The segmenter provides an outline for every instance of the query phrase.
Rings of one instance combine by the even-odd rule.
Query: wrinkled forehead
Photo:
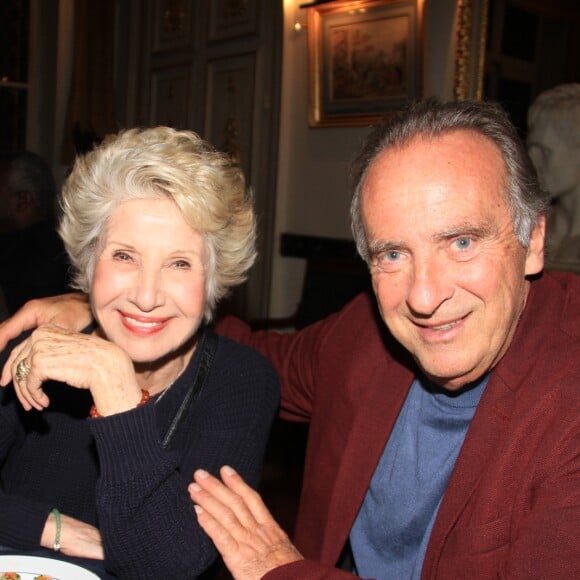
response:
[[[501,152],[496,143],[487,137],[471,130],[459,130],[435,136],[416,136],[403,146],[387,148],[380,153],[370,165],[361,188],[361,201],[363,217],[379,205],[395,210],[407,205],[407,198],[412,198],[417,204],[414,209],[421,212],[425,209],[421,205],[423,199],[447,204],[451,207],[458,204],[465,208],[482,204],[498,203],[507,210],[506,181],[506,166]]]
[[[431,135],[432,134],[419,133],[400,143],[389,145],[379,152],[370,163],[361,184],[363,191],[370,177],[374,178],[388,169],[397,173],[404,167],[404,174],[419,180],[423,178],[429,179],[432,173],[442,173],[450,178],[458,174],[487,171],[496,176],[505,177],[506,167],[501,149],[493,139],[473,129],[467,128],[458,128]]]

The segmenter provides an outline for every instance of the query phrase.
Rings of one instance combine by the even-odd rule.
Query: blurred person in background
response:
[[[63,244],[56,231],[55,217],[56,197],[56,187],[53,175],[46,162],[38,155],[28,150],[0,154],[0,292],[3,297],[5,310],[2,314],[0,301],[0,320],[13,313],[29,299],[60,294],[67,290],[68,260]]]

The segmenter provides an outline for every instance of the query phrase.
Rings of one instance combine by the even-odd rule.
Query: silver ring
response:
[[[25,380],[29,374],[31,369],[29,365],[27,364],[25,359],[21,359],[17,364],[16,371],[14,377],[18,382]]]

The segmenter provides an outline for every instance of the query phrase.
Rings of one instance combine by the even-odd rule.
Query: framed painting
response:
[[[489,0],[458,0],[454,90],[454,96],[456,100],[473,99],[481,100],[483,96],[484,75],[488,18]]]
[[[420,97],[422,66],[422,0],[363,0],[353,1],[342,0],[308,7],[310,111],[309,124],[313,127],[369,125],[390,112],[401,108],[409,101]]]

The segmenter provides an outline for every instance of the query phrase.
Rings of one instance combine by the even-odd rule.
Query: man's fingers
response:
[[[229,466],[223,466],[220,470],[220,474],[225,485],[243,499],[244,504],[250,511],[254,519],[261,523],[270,523],[274,522],[274,518],[263,501],[259,493],[249,486],[235,470]]]
[[[257,523],[243,498],[227,487],[219,480],[203,470],[197,470],[194,474],[195,483],[190,486],[190,494],[193,500],[232,532],[243,533],[245,529],[255,527]]]
[[[234,469],[228,466],[223,466],[220,471],[223,483],[203,470],[197,470],[194,475],[195,482],[221,504],[210,502],[210,498],[203,498],[209,504],[202,506],[212,510],[216,516],[217,510],[225,506],[234,513],[244,527],[253,527],[257,525],[272,524],[276,522],[258,493],[246,483]],[[222,517],[228,514],[221,511]]]
[[[0,351],[4,350],[8,342],[12,339],[17,337],[24,331],[36,326],[37,317],[35,311],[39,304],[33,301],[29,302],[9,318],[0,324]]]
[[[232,468],[222,467],[221,474],[225,484],[201,469],[194,473],[195,482],[189,486],[190,496],[194,502],[199,524],[213,541],[228,568],[236,580],[257,580],[273,569],[281,565],[302,559],[301,555],[292,544],[285,533],[274,520],[259,496]]]
[[[15,313],[8,319],[0,324],[0,351],[4,350],[10,340],[17,337],[24,331],[46,324],[52,323],[66,328],[80,330],[90,322],[91,316],[86,295],[79,293],[70,293],[62,295],[31,300],[27,302]],[[4,385],[5,373],[2,377],[2,384]]]
[[[257,492],[247,485],[239,475],[231,467],[225,466],[220,470],[224,483],[202,470],[196,471],[194,475],[195,482],[189,488],[191,497],[194,502],[219,522],[240,543],[270,542],[274,538],[286,538],[286,534],[279,526]]]
[[[229,533],[227,529],[223,526],[207,511],[202,508],[198,505],[194,505],[197,516],[198,522],[207,535],[210,537],[219,552],[223,554],[229,554],[238,549],[238,544],[234,537]]]

